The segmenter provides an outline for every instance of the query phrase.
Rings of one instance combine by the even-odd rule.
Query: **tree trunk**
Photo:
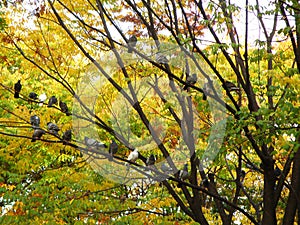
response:
[[[284,216],[283,221],[283,225],[293,225],[296,218],[297,207],[298,209],[298,216],[299,218],[299,214],[300,194],[300,148],[299,146],[294,156],[293,169],[291,181],[291,188],[288,199],[287,205]],[[300,141],[300,134],[298,138],[297,139],[299,143]]]

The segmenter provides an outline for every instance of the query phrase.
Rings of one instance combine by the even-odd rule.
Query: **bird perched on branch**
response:
[[[156,55],[156,61],[160,64],[167,64],[169,61],[166,56],[161,53],[162,52],[157,52]]]
[[[19,94],[21,90],[22,86],[20,82],[22,81],[18,80],[18,82],[14,84],[14,98],[19,98]]]
[[[38,98],[40,102],[39,104],[41,107],[47,98],[47,95],[44,93],[41,94],[41,96],[40,94]]]
[[[39,128],[40,124],[40,118],[36,115],[34,115],[30,117],[30,123],[34,129]]]
[[[92,148],[96,149],[107,148],[107,146],[103,143],[91,138],[85,137],[84,136],[84,141],[86,145],[89,149],[94,149]]]
[[[58,135],[58,131],[60,130],[57,125],[51,122],[48,122],[47,124],[48,130],[49,132],[55,135]]]
[[[138,149],[136,148],[135,147],[134,151],[132,151],[129,155],[127,159],[129,161],[134,162],[138,159],[139,155]]]
[[[34,92],[30,92],[28,97],[31,99],[36,100],[38,99],[38,95]]]
[[[111,161],[113,157],[113,155],[117,153],[118,147],[118,145],[113,139],[109,147],[109,151],[110,157],[108,159]]]
[[[139,153],[137,148],[135,148],[129,155],[127,159],[127,160],[131,162],[135,162],[138,158],[139,157]],[[130,165],[127,161],[125,164],[127,166],[127,170],[128,170]]]
[[[67,115],[70,115],[67,105],[65,102],[60,101],[59,104],[61,111]]]
[[[42,135],[46,134],[45,133],[45,131],[39,128],[37,129],[35,129],[33,135],[32,134],[32,138],[31,142],[35,142],[37,140],[41,139]]]
[[[185,164],[183,169],[179,171],[179,179],[182,180],[186,180],[187,179],[189,174],[188,173],[188,164]]]
[[[213,89],[213,85],[212,81],[208,81],[204,83],[203,88],[203,93],[204,91],[203,96],[203,100],[207,100],[207,93],[212,93]]]
[[[183,88],[183,90],[187,90],[189,86],[195,85],[197,81],[197,76],[194,72],[194,74],[188,76],[186,80],[186,84]]]
[[[147,158],[146,163],[146,165],[149,166],[154,165],[156,160],[154,155],[152,154]]]
[[[223,84],[224,89],[226,87],[227,88],[229,92],[234,91],[239,91],[240,89],[233,83],[229,81],[225,81],[224,86]]]
[[[49,99],[48,103],[48,107],[52,107],[52,106],[57,104],[58,101],[56,97],[54,96],[53,96]]]
[[[206,188],[210,187],[209,186],[209,182],[207,178],[206,178],[202,180],[201,185]]]
[[[137,42],[137,37],[134,35],[132,35],[128,40],[128,53],[132,53],[133,49],[131,48],[134,48],[136,46]]]
[[[179,175],[179,179],[183,181],[187,179],[189,175],[188,170],[188,164],[185,164],[182,170],[179,170],[179,174],[177,175]],[[182,184],[178,183],[177,187],[181,187],[181,185]]]
[[[69,128],[69,130],[65,131],[62,136],[63,141],[63,145],[65,145],[65,143],[71,141],[72,136],[72,132]]]

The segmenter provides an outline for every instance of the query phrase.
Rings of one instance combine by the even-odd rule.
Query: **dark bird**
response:
[[[109,151],[110,157],[107,159],[110,161],[112,161],[113,155],[117,153],[118,147],[118,145],[113,139],[111,143],[109,146]]]
[[[45,134],[45,131],[39,128],[37,129],[35,129],[33,135],[32,134],[32,138],[31,142],[35,142],[37,140],[41,139],[42,135]]]
[[[94,148],[98,149],[103,148],[107,148],[107,146],[103,143],[91,138],[85,137],[84,136],[84,141],[87,147],[90,148]]]
[[[167,64],[169,61],[166,56],[159,52],[157,52],[156,55],[156,61],[161,64]]]
[[[35,100],[39,99],[38,98],[38,95],[34,92],[30,92],[29,94],[29,98]]]
[[[128,53],[132,53],[133,49],[131,48],[134,48],[136,46],[137,42],[137,37],[134,35],[133,35],[129,38],[128,43]]]
[[[40,124],[40,118],[36,115],[34,115],[30,117],[30,123],[34,129],[39,128]]]
[[[57,125],[51,122],[48,122],[47,124],[48,130],[49,132],[55,135],[58,135],[58,131],[60,130]]]
[[[18,80],[18,82],[14,84],[14,89],[15,93],[14,94],[14,98],[19,98],[19,94],[21,90],[22,86],[20,82],[20,80]]]
[[[65,102],[60,101],[59,104],[61,111],[67,115],[70,115],[67,105]]]
[[[233,83],[229,81],[225,81],[224,86],[223,84],[224,89],[226,87],[227,88],[229,92],[234,91],[239,91],[240,89]]]
[[[196,74],[192,74],[192,75],[187,77],[186,82],[186,84],[183,88],[183,90],[187,90],[188,87],[196,84],[197,80],[197,76]]]
[[[206,177],[203,181],[202,179],[201,185],[202,183],[203,187],[208,188],[209,186],[209,182],[207,178]]]
[[[280,176],[282,171],[276,166],[275,171],[274,169],[274,174],[277,178],[278,177]]]
[[[185,164],[183,169],[179,171],[179,179],[182,180],[186,180],[187,179],[189,174],[188,173],[188,164]]]
[[[146,163],[146,165],[149,166],[154,165],[156,160],[154,155],[152,154],[147,158]]]
[[[63,142],[64,146],[66,141],[67,142],[71,141],[72,136],[72,132],[69,128],[69,130],[65,131],[62,136]]]
[[[54,96],[53,96],[49,99],[48,103],[48,107],[52,107],[52,106],[57,104],[58,101],[56,97]]]

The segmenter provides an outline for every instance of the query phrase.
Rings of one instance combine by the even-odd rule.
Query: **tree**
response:
[[[9,122],[3,124],[2,134],[23,138],[31,140],[32,128],[20,127],[8,129],[6,125],[15,122],[27,122],[32,108],[43,115],[43,121],[54,119],[62,124],[72,124],[76,140],[64,141],[61,136],[47,132],[40,141],[79,150],[94,169],[104,177],[113,179],[132,187],[138,184],[155,192],[145,194],[144,204],[149,204],[148,196],[155,196],[157,190],[151,182],[158,181],[165,187],[173,201],[169,216],[177,206],[192,220],[201,224],[208,224],[215,219],[209,214],[217,216],[223,224],[241,223],[266,224],[277,224],[278,220],[285,224],[294,224],[299,218],[300,169],[299,130],[299,68],[300,64],[299,41],[299,5],[297,1],[276,1],[262,6],[259,1],[239,6],[228,1],[188,1],[184,3],[171,0],[163,2],[142,0],[137,2],[128,0],[108,2],[66,2],[58,0],[39,3],[34,11],[34,26],[28,28],[22,23],[9,26],[4,31],[2,41],[20,54],[17,58],[21,65],[10,72],[24,73],[23,78],[28,77],[25,64],[33,64],[31,75],[46,79],[39,81],[25,81],[27,89],[49,85],[51,89],[44,87],[44,91],[55,94],[72,109],[67,112],[58,106],[53,108],[38,107],[21,92],[21,99],[6,103],[10,108]],[[120,145],[117,153],[112,156],[106,148],[98,148],[100,139],[108,145],[114,139]],[[252,42],[250,18],[257,21],[263,36]],[[147,207],[147,212],[162,215],[166,213],[158,206]],[[126,157],[137,148],[139,152],[137,161]],[[147,158],[154,153],[157,159],[154,165],[147,165]],[[136,46],[127,43],[133,34],[139,39]],[[184,164],[188,164],[188,177],[183,175]],[[13,85],[11,81],[2,86],[8,90]],[[94,138],[96,141],[84,142],[85,137]],[[207,32],[211,35],[213,41],[206,41]],[[193,74],[197,74],[197,81],[192,79]],[[61,87],[52,86],[53,81]],[[78,159],[70,157],[71,163]],[[242,23],[237,22],[240,15]],[[54,114],[46,114],[51,110]]]

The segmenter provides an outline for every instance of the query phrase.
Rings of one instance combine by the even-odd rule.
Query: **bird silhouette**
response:
[[[108,159],[111,161],[113,157],[113,155],[117,153],[118,147],[118,145],[113,139],[111,143],[109,146],[109,151],[110,157]]]
[[[187,179],[189,175],[188,172],[188,164],[185,164],[183,169],[181,170],[179,170],[179,174],[177,175],[179,175],[179,179],[183,181]],[[178,183],[177,187],[181,187],[181,183]]]
[[[134,48],[136,46],[137,42],[137,37],[134,35],[133,35],[129,38],[128,43],[128,53],[132,53],[133,49],[131,48]]]
[[[183,90],[187,90],[189,86],[195,85],[197,81],[197,75],[195,74],[191,74],[193,75],[188,76],[186,80],[186,84],[183,88]]]
[[[209,182],[207,178],[206,178],[202,180],[201,184],[206,188],[210,187],[209,186]]]
[[[147,158],[146,163],[146,165],[149,166],[154,165],[156,160],[154,155],[152,154]]]
[[[49,99],[48,103],[48,107],[52,107],[52,106],[57,104],[58,101],[56,97],[54,96],[53,96]]]
[[[229,92],[234,91],[239,91],[240,89],[233,83],[229,81],[225,81],[223,87],[225,88],[226,87],[227,88]]]
[[[36,115],[34,115],[30,117],[30,123],[34,129],[39,128],[40,124],[40,118]]]
[[[65,131],[62,136],[64,146],[66,144],[64,143],[71,141],[72,136],[72,132],[69,128],[69,130]]]
[[[161,53],[162,52],[157,52],[156,55],[156,61],[160,64],[167,64],[169,61],[166,56]]]
[[[60,130],[57,125],[51,122],[48,122],[47,124],[48,130],[49,132],[55,135],[58,135],[58,131]]]
[[[38,99],[38,95],[34,92],[30,92],[28,97],[31,99],[36,100]]]
[[[21,82],[19,79],[18,82],[14,84],[14,98],[19,98],[19,94],[21,90],[22,87]]]
[[[84,141],[86,145],[89,149],[96,149],[107,148],[107,146],[103,143],[91,138],[85,137],[84,136]]]
[[[39,128],[37,129],[35,129],[33,133],[31,142],[35,142],[37,140],[41,139],[42,135],[46,134],[45,133],[45,131]]]
[[[70,115],[67,105],[65,102],[60,101],[59,104],[61,111],[67,115]]]

